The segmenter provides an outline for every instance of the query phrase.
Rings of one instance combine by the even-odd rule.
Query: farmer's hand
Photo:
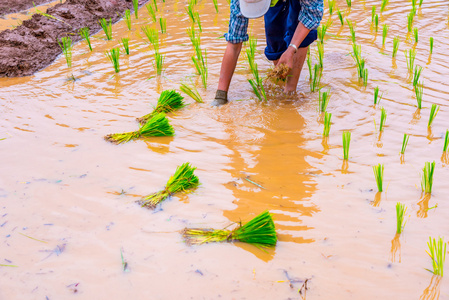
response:
[[[292,47],[288,47],[286,51],[282,54],[278,62],[278,65],[284,64],[290,69],[292,69],[294,65],[294,61],[295,49]]]

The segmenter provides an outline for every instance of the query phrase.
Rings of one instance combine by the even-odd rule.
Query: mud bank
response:
[[[32,7],[51,2],[52,1],[46,0],[0,0],[0,17],[4,15],[19,12],[23,10],[25,10]]]

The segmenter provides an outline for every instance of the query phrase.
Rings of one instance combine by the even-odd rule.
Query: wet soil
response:
[[[0,0],[0,17],[4,15],[13,13],[28,9],[29,8],[50,2],[49,0]]]
[[[17,77],[28,76],[44,68],[53,62],[58,55],[62,53],[58,41],[65,36],[70,36],[73,42],[79,41],[81,38],[78,34],[79,29],[86,27],[90,28],[91,33],[94,33],[101,29],[98,20],[102,18],[110,19],[114,22],[118,21],[121,17],[126,9],[131,9],[132,5],[131,0],[69,0],[64,3],[55,6],[48,9],[46,14],[53,16],[54,18],[47,17],[40,14],[34,14],[31,19],[24,21],[22,25],[12,30],[6,30],[0,33],[0,77]],[[140,0],[139,5],[147,1]]]

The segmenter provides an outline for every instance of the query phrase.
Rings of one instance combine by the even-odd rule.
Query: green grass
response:
[[[429,38],[430,50],[430,54],[431,54],[433,53],[434,39],[435,38],[431,37]]]
[[[70,68],[72,65],[72,39],[69,37],[62,37],[58,43],[63,52],[64,57],[65,57],[67,65]]]
[[[383,25],[382,36],[382,44],[383,48],[385,46],[385,42],[388,32],[389,26],[386,24]]]
[[[175,111],[184,108],[186,105],[183,100],[184,98],[181,94],[174,90],[166,90],[161,93],[156,106],[152,112],[142,117],[137,119],[140,124],[143,125],[150,119],[154,116],[160,113],[167,113]]]
[[[344,160],[348,160],[349,156],[349,149],[351,138],[351,132],[347,131],[344,131],[342,135],[343,150],[343,154]]]
[[[342,27],[344,24],[343,18],[344,18],[342,13],[341,12],[339,8],[337,11],[337,14],[341,24]]]
[[[400,41],[399,37],[395,37],[393,40],[393,46],[392,57],[395,58],[398,50],[399,49],[399,45]]]
[[[415,88],[417,84],[418,84],[421,73],[423,69],[421,66],[416,65],[415,67],[413,79],[413,85]]]
[[[375,105],[379,104],[382,98],[383,94],[383,93],[379,95],[379,88],[378,86],[374,88],[374,105]]]
[[[153,7],[151,3],[149,3],[145,6],[151,19],[154,24],[157,20],[155,9]]]
[[[82,39],[86,40],[86,42],[91,52],[92,50],[92,48],[90,38],[90,29],[88,27],[84,27],[79,30],[79,34],[82,38]]]
[[[331,121],[332,113],[325,112],[324,120],[324,124],[323,135],[324,137],[328,137],[329,135],[331,125]]]
[[[106,51],[106,54],[113,65],[114,69],[116,73],[119,73],[120,70],[119,61],[120,52],[119,48],[113,48],[109,51]]]
[[[427,194],[431,194],[432,190],[433,182],[433,178],[435,166],[435,162],[433,160],[432,164],[431,162],[425,162],[425,165],[423,169],[421,184],[422,191],[426,193]]]
[[[414,27],[413,30],[415,43],[418,43],[418,28]]]
[[[423,88],[423,82],[422,82],[415,84],[415,94],[417,102],[417,106],[419,110],[420,109],[422,108]]]
[[[138,19],[138,7],[139,5],[138,0],[132,0],[132,2],[134,10],[135,18]]]
[[[319,105],[319,111],[322,112],[326,112],[326,109],[328,105],[330,97],[330,90],[329,90],[325,92],[319,92],[319,97],[318,101]]]
[[[404,222],[404,218],[407,208],[405,205],[399,202],[397,202],[396,207],[397,225],[396,233],[399,234],[401,234],[405,225]]]
[[[384,12],[387,5],[389,1],[387,0],[382,0],[381,5],[380,12],[382,13]]]
[[[271,215],[267,210],[257,216],[246,224],[238,226],[238,227],[232,230],[223,229],[221,230],[217,230],[209,228],[204,229],[198,228],[185,228],[182,233],[187,245],[199,245],[212,242],[227,242],[238,241],[254,245],[257,247],[274,247],[277,242],[277,237],[273,220]]]
[[[432,260],[433,271],[429,270],[431,272],[435,275],[441,276],[442,278],[444,271],[444,266],[446,254],[446,249],[447,243],[443,241],[445,240],[443,238],[439,237],[438,242],[433,238],[429,237],[428,247],[429,249],[428,254]]]
[[[416,50],[412,49],[407,50],[409,51],[405,51],[405,55],[407,64],[407,68],[410,73],[414,72],[413,71],[415,58],[416,54]]]
[[[448,151],[449,141],[449,130],[447,130],[445,136],[444,141],[443,152],[447,152]]]
[[[382,132],[384,127],[387,115],[385,108],[382,107],[381,110],[381,115],[379,127],[379,132]]]
[[[198,103],[204,103],[201,96],[198,91],[194,86],[191,87],[185,84],[181,83],[180,88],[181,91],[186,94]]]
[[[435,104],[432,104],[432,106],[430,112],[428,123],[428,127],[432,127],[431,126],[440,108],[440,106]]]
[[[103,30],[106,36],[107,41],[108,40],[112,40],[112,23],[111,18],[108,22],[105,18],[103,18],[99,20],[99,23]]]
[[[166,32],[166,18],[162,18],[162,16],[159,20],[161,31],[162,34],[165,34]]]
[[[132,26],[131,18],[131,14],[129,9],[125,11],[124,18],[125,22],[127,26],[128,30],[131,30],[131,24]]]
[[[129,49],[129,38],[122,38],[121,41],[122,41],[122,45],[124,49],[126,54],[128,55],[130,54]]]
[[[404,133],[402,145],[401,152],[401,154],[405,154],[405,151],[408,144],[409,138],[410,136],[405,133]]]
[[[142,207],[145,207],[153,209],[160,203],[167,198],[177,193],[181,192],[185,192],[189,190],[193,189],[199,186],[199,181],[198,177],[194,173],[196,168],[191,166],[188,162],[177,167],[175,173],[169,179],[164,189],[155,193],[145,196],[140,200],[138,201]]]
[[[384,165],[382,164],[378,164],[377,166],[373,166],[373,170],[376,181],[378,192],[383,192],[383,177]]]

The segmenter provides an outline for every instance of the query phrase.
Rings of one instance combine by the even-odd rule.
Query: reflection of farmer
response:
[[[284,64],[291,69],[285,87],[285,92],[295,92],[307,52],[307,48],[317,37],[316,29],[319,25],[323,14],[323,0],[271,0],[246,0],[232,0],[229,27],[229,31],[225,36],[228,43],[224,54],[216,96],[212,104],[216,106],[228,103],[227,93],[237,62],[243,42],[248,40],[247,30],[248,24],[248,18],[257,18],[264,15],[267,46],[265,50],[265,56],[276,64]]]

